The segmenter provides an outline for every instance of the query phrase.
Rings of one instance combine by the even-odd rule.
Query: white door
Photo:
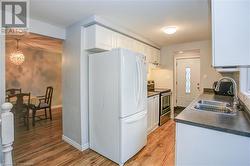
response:
[[[212,43],[213,41],[213,65],[218,67],[227,66],[246,66],[250,65],[250,22],[250,0],[212,0],[212,29],[213,35],[212,33],[213,38]],[[224,19],[228,17],[230,19]]]
[[[155,95],[154,104],[154,128],[156,128],[158,126],[159,122],[159,95],[157,95],[156,97]]]
[[[133,52],[126,49],[118,49],[121,50],[121,113],[120,117],[126,117],[134,114],[138,112],[145,111],[146,109],[146,104],[147,94],[146,87],[147,89],[146,70],[146,65],[144,61],[144,56],[140,54],[136,53]]]
[[[149,97],[147,101],[147,130],[149,134],[152,129],[152,121],[153,117],[154,105],[154,97]]]
[[[177,106],[186,107],[200,94],[200,58],[193,58],[191,59],[177,59],[176,62],[176,88],[177,92],[176,97],[176,104]]]
[[[138,152],[146,145],[147,139],[147,113],[145,110],[144,112],[140,112],[132,116],[121,119],[121,159],[120,163],[123,163],[133,156]]]
[[[155,128],[157,128],[159,121],[159,95],[155,96],[153,96],[148,98],[147,103],[147,131],[149,135]]]

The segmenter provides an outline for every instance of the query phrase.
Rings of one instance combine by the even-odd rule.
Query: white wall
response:
[[[198,41],[194,42],[186,43],[171,45],[164,47],[161,50],[161,69],[152,69],[150,78],[154,80],[155,80],[156,87],[163,88],[169,88],[173,90],[174,90],[174,55],[176,51],[191,50],[200,50],[201,68],[201,89],[206,88],[211,88],[213,84],[213,82],[217,80],[222,77],[213,67],[212,69],[212,57],[211,53],[212,49],[211,47],[211,43],[210,39],[205,41]],[[175,94],[173,94],[174,96],[175,98]]]
[[[80,90],[80,67],[81,63],[80,59],[81,51],[81,26],[71,25],[73,26],[68,27],[66,33],[66,39],[64,43],[64,48],[62,68],[62,74],[63,80],[62,78],[63,100],[63,136],[69,139],[79,146],[81,145],[81,108],[80,101],[81,97]]]
[[[48,23],[33,19],[30,19],[29,27],[29,31],[33,33],[40,34],[42,35],[51,37],[61,39],[65,39],[65,29],[60,27],[59,27],[49,24]]]

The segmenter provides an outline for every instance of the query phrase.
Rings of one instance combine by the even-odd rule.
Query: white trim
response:
[[[43,35],[55,38],[62,39],[64,40],[66,37],[66,30],[63,28],[56,26],[52,25],[48,23],[33,19],[30,19],[30,23],[29,32],[30,32]]]
[[[155,130],[158,128],[159,128],[158,124],[151,129],[152,130],[147,131],[147,135],[149,135]]]
[[[212,40],[212,50],[211,55],[212,53],[211,57],[212,55],[212,67],[216,66],[215,65],[215,54],[216,44],[216,40]],[[211,21],[212,33],[212,39],[215,39],[215,28],[216,30],[215,25],[215,21]],[[210,5],[211,11],[211,16],[213,19],[215,15],[215,11],[213,5],[214,7],[214,0],[211,0],[211,7]]]
[[[86,114],[83,113],[85,112],[83,108],[84,108],[83,104],[86,104],[81,100],[85,100],[83,99],[84,95],[84,91],[86,91],[86,89],[84,87],[84,81],[86,81],[84,77],[83,78],[85,66],[83,63],[84,61],[84,56],[86,56],[86,53],[84,49],[82,49],[81,48],[80,63],[80,100],[80,107],[81,111],[80,113],[81,119],[80,123],[81,127],[81,142],[82,142],[86,141],[84,138],[84,135],[87,134],[87,141],[88,143],[89,139],[89,134],[88,129],[89,128],[84,128],[85,126],[84,122],[85,123],[86,121],[84,119],[86,115]],[[84,42],[85,33],[85,29],[82,25],[81,27],[81,45],[86,45],[85,44]],[[87,120],[87,124],[89,124],[88,120]],[[83,46],[82,46],[82,48],[85,47]],[[87,78],[88,80],[88,75]],[[88,119],[88,114],[87,117]],[[86,130],[86,129],[87,129],[87,133]]]
[[[5,75],[5,33],[1,33],[0,36],[0,54],[1,52],[0,59],[0,104],[3,104],[5,101],[5,78],[6,80]]]
[[[250,68],[248,68],[247,70],[247,74],[246,78],[247,76],[246,80],[247,82],[246,91],[250,96]]]
[[[242,92],[240,92],[240,93],[250,99],[250,93]]]
[[[238,94],[240,99],[241,99],[241,100],[248,108],[249,110],[250,108],[250,93],[248,91],[248,85],[249,83],[250,84],[249,82],[248,84],[248,76],[247,68],[241,68],[240,71],[240,93]]]
[[[241,93],[245,94],[250,95],[249,91],[248,90],[249,87],[248,87],[250,83],[248,83],[248,71],[246,71],[250,69],[245,68],[241,68],[240,71],[240,89]]]
[[[62,135],[62,140],[71,145],[77,149],[81,151],[83,151],[89,148],[89,144],[87,143],[83,145],[81,145],[73,140],[64,135]]]
[[[183,56],[180,56],[178,53],[178,57],[176,53],[179,51],[175,51],[174,54],[175,54],[174,57],[174,72],[173,87],[174,91],[173,92],[173,99],[174,99],[172,103],[173,103],[173,107],[177,106],[176,99],[177,101],[177,89],[176,84],[177,72],[176,63],[177,65],[177,60],[182,59],[200,59],[200,51],[199,53],[194,51],[193,53],[198,55],[187,55],[183,54]],[[200,80],[201,82],[201,79]]]
[[[50,108],[52,109],[62,108],[62,105],[55,105]]]

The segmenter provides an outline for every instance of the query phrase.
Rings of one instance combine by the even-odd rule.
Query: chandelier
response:
[[[11,62],[16,65],[20,65],[24,62],[25,58],[24,54],[22,52],[19,48],[19,40],[21,39],[16,39],[17,43],[16,49],[15,51],[11,53],[10,57],[9,57]]]

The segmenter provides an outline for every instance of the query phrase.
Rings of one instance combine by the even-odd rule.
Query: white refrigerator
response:
[[[146,67],[145,56],[141,54],[133,52],[129,50],[119,48],[106,52],[98,53],[89,55],[89,130],[90,148],[120,165],[122,165],[129,159],[142,149],[146,145],[147,139],[147,90]]]

